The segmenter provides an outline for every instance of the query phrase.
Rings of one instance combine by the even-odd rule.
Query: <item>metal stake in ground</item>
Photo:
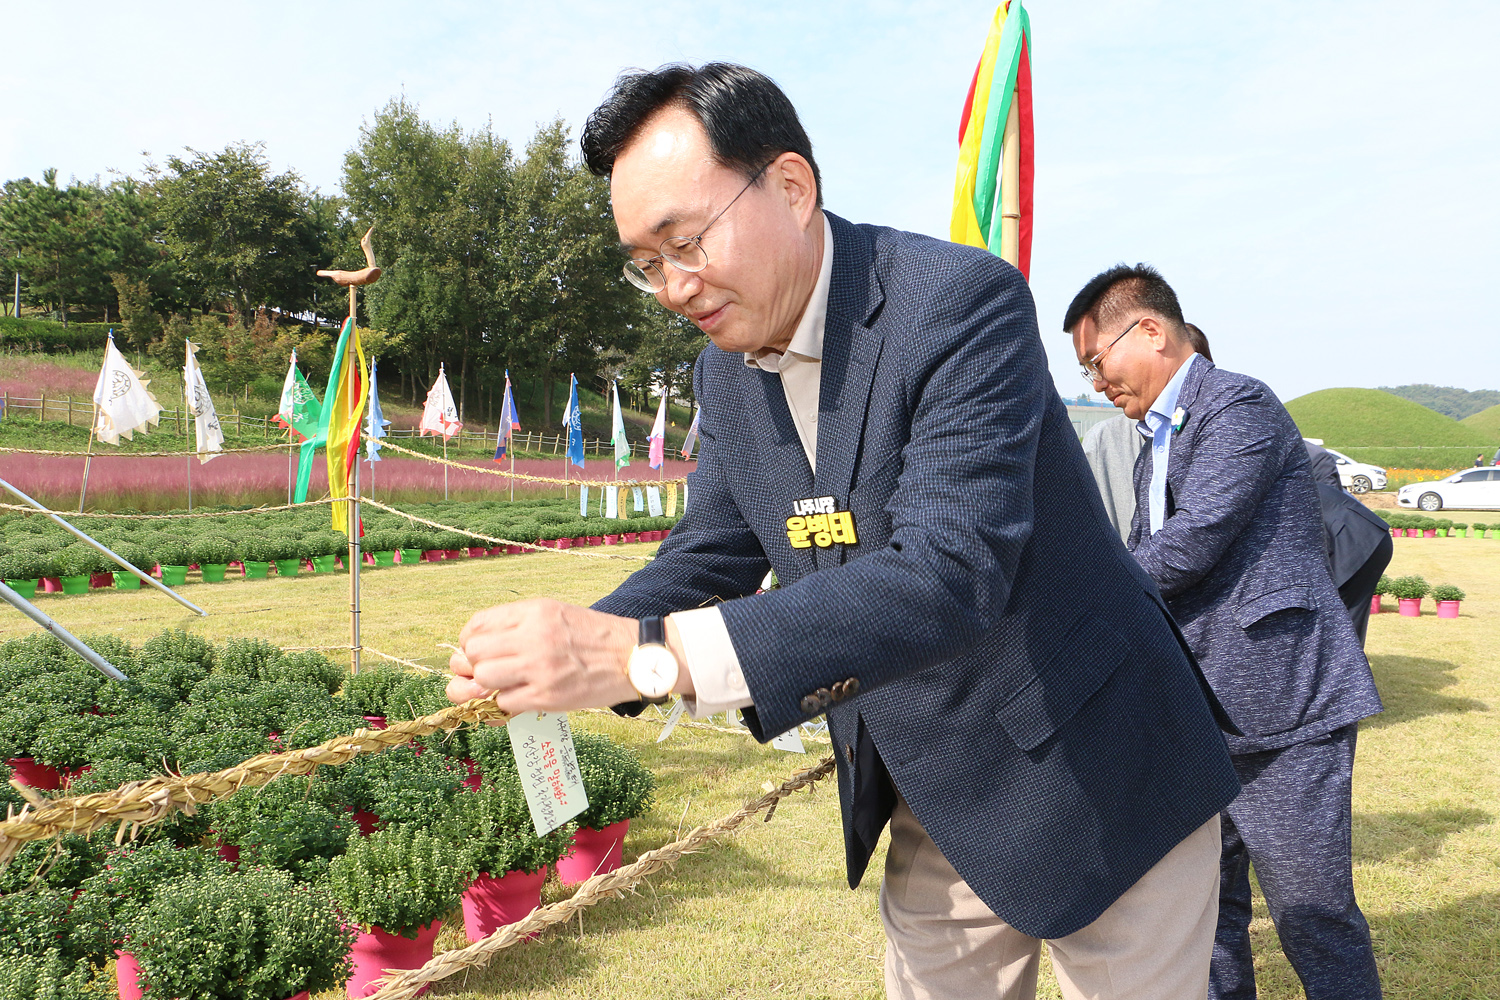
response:
[[[354,439],[352,453],[356,458],[350,465],[346,482],[348,547],[346,556],[350,582],[350,638],[351,672],[358,673],[361,665],[360,622],[360,571],[361,550],[359,537],[360,525],[358,483],[359,479],[358,468],[359,433],[363,414],[353,414]],[[372,226],[363,237],[360,244],[368,265],[360,271],[318,270],[317,275],[331,278],[338,284],[349,289],[349,323],[357,323],[357,288],[377,282],[383,272],[376,264],[371,241]],[[357,362],[348,366],[350,398],[358,394],[358,380],[362,377]],[[332,400],[326,400],[324,405],[332,405]]]

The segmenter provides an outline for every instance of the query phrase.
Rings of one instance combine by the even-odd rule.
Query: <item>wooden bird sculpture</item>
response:
[[[371,242],[372,227],[362,238],[360,244],[366,258],[368,266],[362,270],[351,271],[332,269],[321,269],[316,272],[317,276],[332,278],[338,285],[347,287],[369,285],[378,281],[382,274],[382,269],[376,265]]]

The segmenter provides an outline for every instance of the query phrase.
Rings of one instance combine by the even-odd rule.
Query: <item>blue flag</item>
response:
[[[510,449],[514,430],[520,429],[520,423],[513,396],[512,389],[507,369],[505,379],[505,385],[497,439],[497,446],[494,456],[496,462],[502,461]]]
[[[581,412],[579,404],[576,374],[571,379],[570,397],[565,422],[568,428],[568,437],[567,458],[575,465],[581,468],[585,467],[584,444],[581,426]]]
[[[376,362],[372,358],[370,372],[370,388],[368,422],[366,429],[366,441],[367,459],[372,462],[381,461],[379,454],[380,448],[379,440],[387,435],[385,428],[391,423],[384,419],[378,395],[376,375]]]

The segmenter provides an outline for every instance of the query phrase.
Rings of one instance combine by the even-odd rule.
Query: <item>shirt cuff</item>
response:
[[[743,676],[739,661],[719,607],[709,607],[674,613],[669,616],[676,627],[685,653],[686,667],[695,689],[695,697],[683,699],[691,718],[698,719],[729,710],[749,707],[754,704]]]

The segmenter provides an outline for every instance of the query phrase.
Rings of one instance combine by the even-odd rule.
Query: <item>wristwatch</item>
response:
[[[661,704],[666,702],[679,677],[679,664],[666,645],[665,624],[661,616],[642,618],[639,623],[638,644],[633,648],[627,663],[627,673],[630,681],[641,696],[641,700],[648,704]]]

